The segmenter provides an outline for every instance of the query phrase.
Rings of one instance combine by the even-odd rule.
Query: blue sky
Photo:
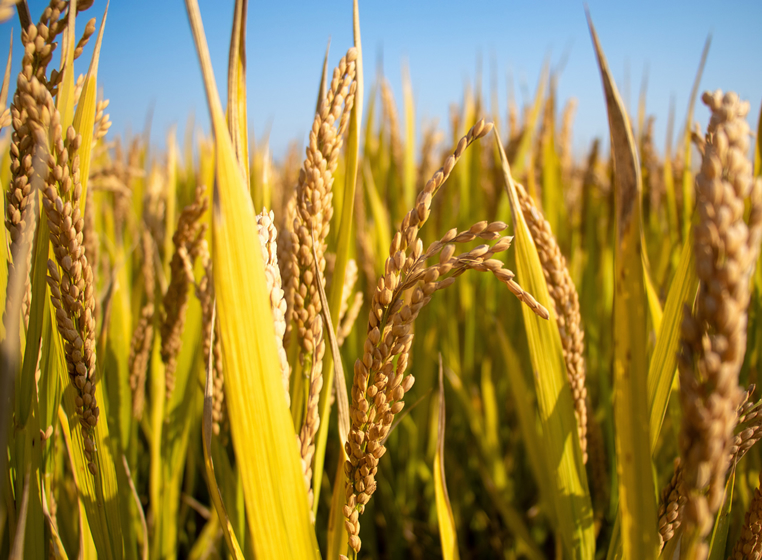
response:
[[[446,127],[450,103],[461,101],[465,82],[474,83],[478,59],[482,60],[483,90],[488,93],[494,65],[503,120],[507,103],[507,76],[511,72],[518,102],[532,95],[545,57],[555,66],[568,51],[568,60],[559,82],[559,100],[576,97],[579,103],[574,126],[575,151],[581,155],[594,137],[608,138],[605,104],[582,2],[450,1],[360,1],[360,12],[367,84],[374,76],[380,58],[401,110],[401,65],[404,58],[409,64],[418,121],[436,119]],[[756,129],[762,95],[762,1],[716,3],[655,1],[619,2],[592,0],[588,4],[600,38],[621,93],[635,112],[643,73],[648,72],[647,110],[656,116],[657,145],[664,146],[670,97],[675,97],[676,134],[685,117],[690,90],[706,35],[711,32],[713,40],[700,89],[732,89],[751,102],[750,125]],[[152,141],[162,147],[168,127],[176,124],[181,139],[191,114],[197,125],[208,131],[208,118],[201,77],[182,0],[113,0],[110,6],[101,57],[99,84],[111,102],[109,109],[114,124],[111,134],[142,130],[149,108],[153,108]],[[250,132],[259,138],[269,128],[274,157],[283,155],[290,140],[303,141],[311,123],[323,54],[329,36],[332,42],[330,60],[332,67],[351,44],[351,0],[311,2],[250,2],[248,20],[248,89]],[[219,86],[224,91],[228,47],[233,8],[232,1],[199,0]],[[12,27],[18,47],[18,22],[14,19],[0,25],[0,60],[5,60]],[[106,0],[96,0],[87,16],[101,18]],[[695,116],[704,128],[709,116],[699,100]],[[30,6],[35,22],[46,2],[31,0]],[[78,63],[77,72],[86,72],[90,54],[88,50]],[[18,48],[14,55],[16,73],[20,57]]]

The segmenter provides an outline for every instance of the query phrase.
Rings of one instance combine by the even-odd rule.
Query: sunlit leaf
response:
[[[655,558],[658,552],[658,542],[656,530],[656,503],[652,472],[648,426],[647,359],[646,307],[647,303],[642,256],[641,196],[642,188],[639,163],[627,114],[610,73],[591,20],[588,13],[588,22],[602,78],[608,113],[614,164],[615,186],[615,249],[614,342],[614,414],[616,430],[617,468],[622,541],[625,558]]]

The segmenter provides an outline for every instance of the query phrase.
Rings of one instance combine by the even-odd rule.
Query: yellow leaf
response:
[[[459,556],[455,524],[446,483],[444,461],[445,413],[445,396],[444,391],[442,358],[440,353],[439,358],[439,373],[438,377],[439,391],[439,404],[437,438],[437,448],[434,460],[434,479],[436,508],[443,558],[447,560],[458,560]]]
[[[273,322],[253,206],[229,135],[214,78],[197,2],[185,0],[202,70],[215,139],[216,177],[212,211],[212,249],[215,288],[225,375],[225,393],[234,448],[242,479],[248,524],[257,558],[318,558],[317,542],[311,522],[306,490],[290,415],[285,401],[273,333]]]

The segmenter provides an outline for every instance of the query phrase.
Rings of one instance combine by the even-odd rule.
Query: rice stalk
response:
[[[222,357],[222,350],[219,337],[213,334],[215,307],[215,298],[213,280],[213,269],[212,260],[207,250],[202,250],[199,259],[204,273],[194,292],[200,303],[202,312],[202,339],[204,363],[210,368],[212,385],[212,430],[214,435],[220,438],[223,447],[227,446],[229,433],[229,422],[225,400],[224,385],[224,375]]]

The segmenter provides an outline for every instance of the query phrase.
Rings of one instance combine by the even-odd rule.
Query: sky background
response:
[[[574,153],[582,156],[595,136],[608,141],[607,117],[600,80],[582,2],[440,1],[359,0],[367,95],[381,59],[402,116],[401,66],[407,60],[414,92],[417,125],[437,119],[442,127],[448,127],[449,105],[462,102],[465,83],[474,84],[481,59],[483,92],[488,93],[495,75],[503,122],[507,111],[508,78],[511,74],[518,104],[531,101],[544,60],[549,56],[552,68],[567,59],[558,83],[559,111],[570,96],[579,100],[574,126]],[[685,119],[690,91],[706,36],[712,33],[712,43],[700,89],[734,90],[751,103],[749,123],[756,130],[762,96],[762,2],[755,0],[722,3],[653,1],[619,2],[591,0],[587,3],[620,92],[634,115],[644,73],[648,75],[647,112],[656,116],[655,137],[660,150],[664,146],[670,102],[674,98],[677,134]],[[110,103],[109,110],[113,124],[109,135],[141,132],[152,108],[152,142],[162,149],[168,129],[175,124],[181,139],[192,115],[196,126],[209,131],[209,120],[199,66],[182,0],[113,0],[108,11],[98,81]],[[260,138],[269,130],[273,156],[280,159],[293,139],[304,145],[313,116],[317,89],[327,40],[331,38],[330,68],[352,44],[351,0],[302,2],[249,2],[247,79],[250,134]],[[218,85],[224,98],[233,2],[226,0],[199,0]],[[0,60],[5,61],[12,28],[15,47],[13,73],[17,73],[21,56],[18,21],[14,18],[0,26]],[[695,117],[705,129],[709,115],[700,100],[696,102]],[[96,0],[86,16],[101,18],[106,0]],[[76,73],[87,72],[91,49],[77,61]],[[29,1],[34,22],[48,2]]]

